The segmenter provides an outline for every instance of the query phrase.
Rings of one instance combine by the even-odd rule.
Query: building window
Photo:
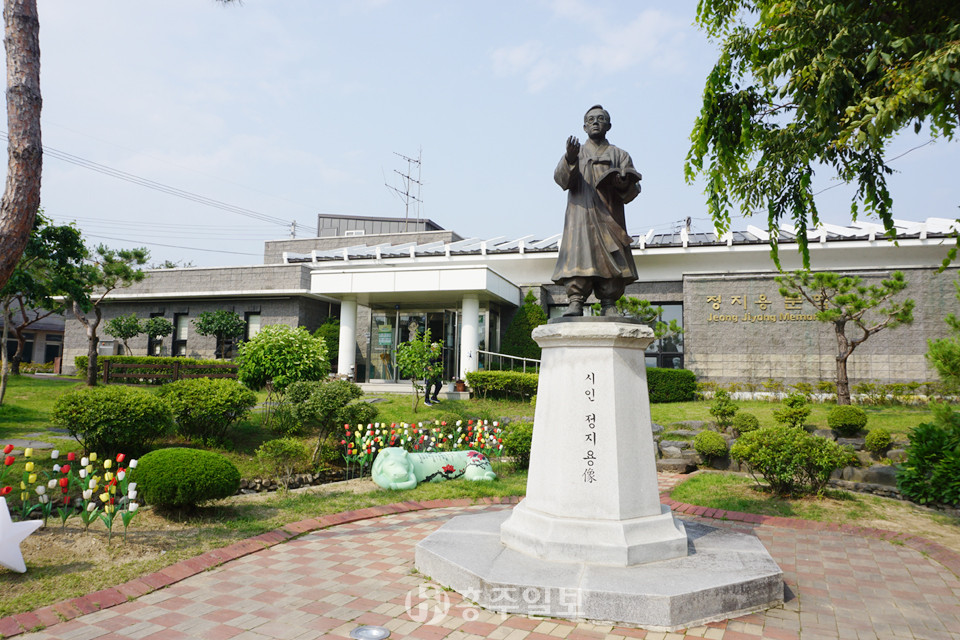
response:
[[[151,356],[160,356],[162,352],[162,344],[163,336],[148,336],[147,354]],[[164,317],[164,312],[155,312],[150,314],[150,318],[159,317]]]
[[[188,313],[175,313],[173,317],[174,328],[172,346],[171,352],[173,356],[185,357],[187,353],[188,321]]]
[[[44,363],[52,363],[56,358],[61,357],[62,351],[62,344],[63,336],[58,334],[47,334],[46,337],[44,351]]]
[[[684,364],[683,345],[683,333],[656,339],[646,350],[646,365],[652,367],[682,369]],[[652,306],[662,308],[662,312],[657,320],[668,324],[674,319],[681,329],[683,329],[683,309],[681,303],[659,303],[653,302]]]
[[[246,312],[244,315],[245,326],[244,335],[244,340],[248,340],[257,334],[261,328],[261,316],[260,312]]]

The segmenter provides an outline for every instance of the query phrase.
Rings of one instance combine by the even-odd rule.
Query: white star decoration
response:
[[[16,572],[23,573],[27,571],[20,549],[21,542],[44,523],[40,520],[31,520],[15,523],[11,520],[5,498],[0,497],[0,566],[6,567]]]

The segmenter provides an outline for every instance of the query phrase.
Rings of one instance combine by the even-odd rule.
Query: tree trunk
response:
[[[836,358],[836,367],[837,405],[851,405],[851,399],[848,375],[847,370],[847,361],[854,349],[845,334],[845,322],[835,322],[835,328],[838,344],[838,354]]]
[[[10,374],[16,376],[21,376],[20,367],[25,347],[25,340],[21,332],[17,331],[16,333],[17,345],[15,352],[10,360]]]
[[[851,399],[849,383],[847,371],[847,359],[848,356],[837,356],[836,360],[837,382],[837,405],[851,405]]]
[[[4,0],[5,43],[7,74],[6,98],[8,139],[8,166],[5,186],[0,206],[0,286],[6,283],[13,271],[27,243],[40,202],[40,191],[42,156],[40,117],[41,112],[39,26],[36,0]]]
[[[85,327],[88,343],[88,361],[86,379],[87,386],[97,386],[97,351],[99,340],[96,332],[101,320],[101,311],[98,306],[94,306],[92,310],[95,314],[96,318],[94,322],[90,322],[86,316],[81,310],[78,304],[74,301],[72,304],[73,313],[77,320]]]
[[[2,334],[0,337],[0,407],[2,405],[7,385],[7,352],[6,345],[9,333],[9,323],[5,321],[3,325]],[[5,300],[3,306],[3,317],[8,319],[9,306],[9,302]]]

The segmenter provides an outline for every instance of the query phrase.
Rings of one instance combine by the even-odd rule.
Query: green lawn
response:
[[[867,430],[882,426],[893,434],[902,434],[902,441],[910,429],[930,419],[931,414],[927,406],[879,406],[861,405],[868,416]],[[654,422],[668,428],[674,423],[689,420],[712,421],[713,417],[709,413],[710,401],[694,401],[690,402],[655,404],[651,405],[651,415]],[[768,426],[776,423],[773,417],[773,412],[782,406],[779,402],[755,401],[736,401],[740,411],[752,413],[759,419],[761,426]],[[811,403],[812,412],[806,423],[820,429],[828,429],[827,414],[837,404],[833,403]]]

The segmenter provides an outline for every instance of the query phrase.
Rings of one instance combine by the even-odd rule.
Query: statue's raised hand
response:
[[[570,136],[566,142],[566,150],[565,157],[568,164],[576,164],[579,155],[580,145],[579,140],[574,136]]]

